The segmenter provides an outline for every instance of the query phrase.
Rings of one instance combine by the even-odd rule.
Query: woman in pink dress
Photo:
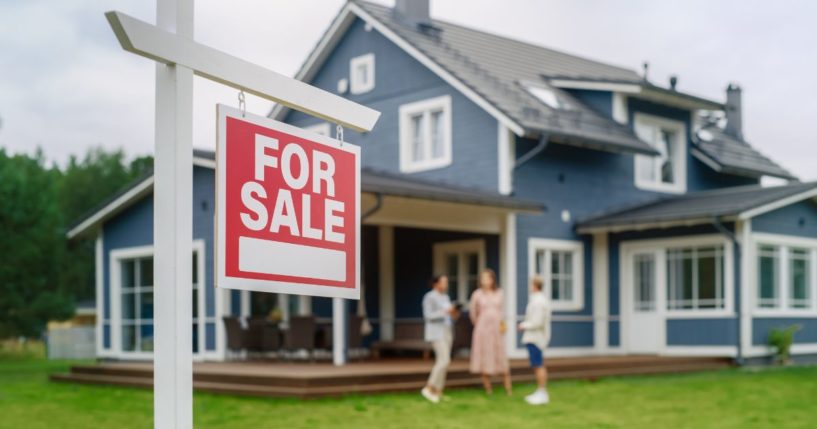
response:
[[[480,287],[472,295],[469,307],[469,315],[474,326],[472,341],[470,372],[481,375],[486,394],[492,394],[491,376],[502,374],[506,392],[510,397],[512,390],[509,366],[504,337],[506,329],[504,321],[504,304],[502,292],[498,287],[496,281],[496,275],[493,270],[487,269],[480,274]]]

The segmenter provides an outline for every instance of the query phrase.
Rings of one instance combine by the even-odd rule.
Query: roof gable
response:
[[[575,108],[568,110],[554,109],[536,98],[524,87],[529,83],[547,87],[547,82],[542,76],[543,71],[563,74],[568,70],[579,70],[578,76],[630,79],[639,77],[633,71],[589,60],[530,44],[435,20],[430,30],[406,25],[395,17],[391,8],[360,1],[353,1],[346,4],[296,76],[304,80],[311,79],[350,25],[350,20],[357,16],[434,72],[519,136],[547,133],[557,142],[591,147],[596,149],[654,154],[653,149],[638,139],[628,128],[598,114],[576,99],[571,103]],[[286,109],[276,106],[270,114],[279,120],[284,117]],[[565,99],[571,99],[569,94],[555,87],[549,88]]]

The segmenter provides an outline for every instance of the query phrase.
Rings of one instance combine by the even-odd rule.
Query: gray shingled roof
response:
[[[690,222],[720,218],[734,217],[749,210],[782,200],[789,197],[813,190],[817,190],[817,182],[810,183],[795,183],[783,186],[771,187],[763,187],[759,185],[727,188],[715,190],[690,193],[678,196],[660,198],[647,203],[611,211],[580,221],[577,226],[580,231],[604,228],[620,229],[624,230],[641,225]]]
[[[708,158],[718,164],[720,171],[730,173],[755,177],[766,175],[788,179],[796,178],[791,173],[751,147],[748,143],[737,138],[713,124],[703,128],[698,132],[694,147],[698,149]],[[711,138],[705,139],[704,135]]]
[[[563,143],[593,146],[606,150],[623,151],[653,154],[654,150],[635,136],[628,128],[601,116],[563,91],[552,89],[576,108],[569,111],[549,107],[529,93],[522,85],[531,82],[546,86],[547,82],[543,75],[564,76],[579,78],[640,82],[641,78],[634,71],[575,56],[527,43],[437,20],[433,21],[434,30],[423,30],[419,27],[406,25],[400,21],[389,7],[356,0],[354,3],[443,68],[506,115],[533,133],[547,132]]]

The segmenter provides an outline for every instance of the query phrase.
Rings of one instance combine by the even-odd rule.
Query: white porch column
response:
[[[380,336],[381,340],[392,340],[394,333],[395,303],[394,286],[394,230],[393,226],[383,225],[378,227],[379,273],[379,304]]]
[[[192,214],[192,141],[193,71],[181,66],[156,63],[156,95],[154,191],[154,296],[155,351],[154,366],[154,428],[193,428],[192,407]],[[193,0],[157,0],[157,27],[193,39]]]
[[[609,262],[608,236],[607,233],[597,233],[593,235],[592,268],[593,276],[592,280],[593,290],[594,349],[598,352],[602,352],[608,349],[609,345]]]
[[[298,297],[298,312],[297,310],[298,315],[303,316],[312,315],[312,297],[303,295]]]
[[[516,216],[513,212],[504,215],[501,223],[501,227],[499,243],[499,251],[501,284],[506,292],[505,300],[506,302],[506,321],[508,328],[506,339],[507,350],[510,356],[515,356],[518,347],[516,339],[517,332],[516,328],[517,322],[517,287],[518,289],[516,267],[517,260],[516,249]]]
[[[346,364],[347,359],[346,320],[347,322],[346,309],[346,300],[341,298],[332,298],[333,320],[333,364],[337,366],[342,366]]]

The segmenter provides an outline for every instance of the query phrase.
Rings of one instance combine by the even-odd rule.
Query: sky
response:
[[[646,0],[467,0],[436,0],[431,0],[431,16],[640,71],[644,60],[650,63],[649,79],[664,86],[672,74],[679,76],[678,90],[722,101],[729,81],[743,86],[744,134],[755,147],[805,180],[817,180],[817,28],[817,1],[797,0],[783,2],[723,0],[689,0],[682,2]],[[40,147],[51,161],[63,164],[71,154],[82,154],[90,147],[123,148],[130,157],[153,152],[154,68],[152,61],[121,50],[102,13],[114,9],[151,23],[156,21],[154,0],[1,0],[0,5],[0,146],[11,152],[32,152]],[[204,0],[196,2],[195,40],[292,77],[343,4],[343,0]],[[194,147],[215,147],[215,103],[237,105],[237,91],[196,77],[194,92]],[[247,95],[247,111],[265,115],[272,104]]]

